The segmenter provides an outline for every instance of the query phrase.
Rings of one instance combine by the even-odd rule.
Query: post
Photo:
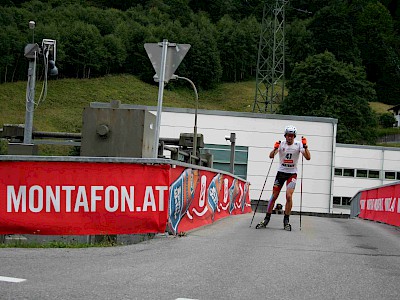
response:
[[[159,85],[158,98],[157,113],[156,120],[155,137],[153,153],[153,157],[156,158],[158,157],[158,150],[160,131],[161,116],[162,110],[163,95],[164,89],[165,76],[166,62],[167,57],[168,45],[169,44],[167,39],[164,39],[162,43],[162,50],[161,65],[160,72]]]
[[[28,88],[26,94],[26,111],[25,118],[24,139],[24,144],[31,144],[32,142],[33,121],[34,109],[35,90],[36,70],[36,57],[29,60],[28,77]],[[36,52],[35,55],[36,56]]]
[[[235,147],[236,135],[235,133],[231,133],[230,136],[231,147],[230,164],[230,171],[233,175],[234,174],[234,170],[235,154]]]
[[[183,77],[177,75],[173,75],[173,78],[176,79],[183,79],[189,82],[192,86],[195,93],[196,100],[195,107],[195,115],[194,126],[193,145],[193,149],[191,158],[192,160],[192,156],[196,156],[197,159],[197,125],[198,105],[198,93],[195,85],[189,78]],[[194,162],[190,161],[190,163],[194,163],[195,165],[195,159]]]

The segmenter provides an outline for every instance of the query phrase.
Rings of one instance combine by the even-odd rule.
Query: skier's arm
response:
[[[310,160],[311,158],[311,157],[308,147],[307,143],[307,139],[304,137],[302,137],[302,144],[304,151],[303,153],[302,151],[303,156],[307,159],[305,160]]]
[[[274,157],[276,154],[281,142],[280,141],[276,141],[278,142],[275,142],[274,149],[270,152],[269,156],[271,159],[274,158]]]

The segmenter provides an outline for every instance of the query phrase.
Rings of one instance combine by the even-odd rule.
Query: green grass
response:
[[[394,106],[378,102],[370,102],[369,104],[373,111],[374,111],[379,114],[387,113],[391,113],[387,110],[390,108]]]
[[[121,75],[90,79],[75,79],[49,80],[47,98],[36,107],[34,114],[34,126],[35,130],[45,131],[80,132],[82,125],[82,114],[84,107],[88,107],[91,102],[109,102],[113,100],[119,100],[125,104],[136,104],[152,106],[157,106],[158,90],[158,84],[147,84],[130,75]],[[255,90],[255,81],[223,84],[211,91],[199,91],[199,109],[205,109],[250,112],[252,108]],[[26,82],[0,84],[0,124],[21,124],[25,123],[25,98]],[[195,95],[189,84],[189,88],[166,88],[164,92],[163,107],[174,107],[195,108]],[[37,82],[35,100],[38,101],[42,86],[42,82]]]

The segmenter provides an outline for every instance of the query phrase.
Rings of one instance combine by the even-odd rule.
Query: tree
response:
[[[316,53],[322,53],[326,50],[334,54],[337,60],[355,64],[356,65],[361,65],[361,60],[360,55],[354,36],[352,26],[348,17],[349,13],[348,6],[343,1],[339,1],[331,6],[326,6],[315,13],[315,14],[308,26],[308,29],[313,33],[313,43]]]
[[[354,67],[353,65],[337,61],[333,54],[329,52],[315,55],[309,57],[303,62],[296,65],[291,75],[291,79],[288,83],[289,94],[283,101],[280,106],[280,113],[293,115],[308,116],[333,117],[338,119],[337,141],[343,143],[374,143],[376,134],[375,130],[376,122],[376,118],[368,104],[369,101],[374,101],[376,95],[372,84],[366,80],[365,71],[360,67]]]
[[[396,120],[392,113],[384,113],[379,115],[379,124],[384,128],[392,128],[396,121]]]
[[[361,56],[363,61],[363,65],[366,67],[367,77],[370,81],[376,83],[376,89],[378,97],[378,101],[390,104],[397,104],[400,97],[400,89],[397,84],[400,80],[399,38],[395,36],[393,21],[389,12],[380,2],[368,2],[355,14],[356,20],[355,29],[358,46],[361,51]]]
[[[65,58],[69,63],[69,70],[65,70],[71,72],[68,76],[73,76],[74,73],[76,78],[90,78],[93,72],[95,73],[104,68],[104,61],[106,50],[103,44],[103,40],[98,29],[94,25],[86,24],[79,21],[73,23],[62,32],[62,42],[60,43],[65,52]]]

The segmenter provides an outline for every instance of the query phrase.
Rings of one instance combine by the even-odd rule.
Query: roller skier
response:
[[[308,147],[306,138],[302,137],[301,142],[295,139],[297,131],[295,126],[290,125],[285,127],[284,133],[285,141],[277,141],[274,146],[274,149],[270,152],[269,156],[272,160],[278,152],[280,160],[276,177],[274,182],[272,194],[268,204],[266,216],[263,221],[258,224],[255,228],[265,228],[268,224],[271,218],[272,210],[284,184],[286,181],[286,203],[284,213],[284,220],[283,218],[284,229],[291,231],[291,226],[289,220],[292,208],[292,197],[295,189],[297,177],[297,163],[301,153],[306,160],[310,160],[311,156]]]

